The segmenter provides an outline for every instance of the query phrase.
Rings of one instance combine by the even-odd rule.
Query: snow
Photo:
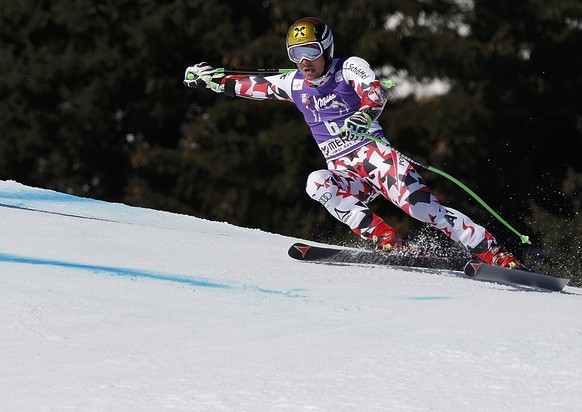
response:
[[[358,266],[324,265],[296,262],[287,257],[287,248],[297,239],[197,218],[77,197],[0,180],[0,387],[1,411],[466,411],[579,411],[582,398],[582,290],[568,286],[561,294],[465,279],[452,272]]]

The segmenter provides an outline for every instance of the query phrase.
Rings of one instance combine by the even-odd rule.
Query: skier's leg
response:
[[[361,159],[354,165],[361,176],[365,175],[368,182],[385,196],[409,215],[442,231],[453,240],[460,243],[467,249],[485,262],[499,266],[525,268],[513,255],[504,248],[499,246],[494,237],[483,227],[477,224],[464,214],[455,209],[442,205],[429,189],[420,175],[409,162],[388,146],[376,145],[369,145],[366,151],[364,164]],[[366,165],[365,169],[360,168],[362,164]]]
[[[352,231],[364,239],[370,239],[380,246],[393,245],[399,240],[397,232],[369,209],[366,204],[379,194],[362,179],[353,172],[345,171],[319,170],[311,173],[307,181],[306,190],[309,196],[324,205],[331,215],[340,221],[348,225]]]

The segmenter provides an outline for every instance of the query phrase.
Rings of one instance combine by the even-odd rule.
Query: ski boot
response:
[[[402,245],[402,241],[398,233],[395,229],[388,225],[382,222],[375,228],[370,238],[370,240],[374,243],[376,251],[377,250],[386,252],[390,252],[398,248]]]
[[[492,265],[506,268],[523,270],[527,270],[525,266],[516,259],[507,249],[500,246],[494,243],[488,250],[482,253],[476,254],[477,258],[478,258],[484,262]]]

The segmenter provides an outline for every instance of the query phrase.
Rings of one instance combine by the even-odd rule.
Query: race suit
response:
[[[387,96],[368,63],[359,57],[351,57],[346,59],[333,59],[326,75],[326,81],[316,87],[297,70],[282,74],[263,76],[230,75],[222,79],[220,89],[227,95],[259,100],[270,99],[292,102],[303,115],[319,148],[326,159],[328,170],[313,171],[307,179],[306,191],[314,200],[318,201],[338,220],[348,225],[353,232],[365,239],[370,239],[374,230],[383,220],[366,207],[379,193],[412,217],[435,227],[476,254],[488,249],[495,240],[485,229],[455,209],[443,206],[431,192],[422,178],[408,161],[390,147],[377,120],[387,100]],[[364,137],[352,139],[343,138],[340,129],[347,118],[357,111],[362,111],[370,115],[373,121],[368,133],[387,143],[381,144]]]

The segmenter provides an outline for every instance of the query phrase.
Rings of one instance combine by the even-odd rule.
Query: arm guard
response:
[[[377,119],[381,114],[387,102],[388,98],[387,94],[383,88],[378,80],[374,80],[371,84],[369,88],[365,90],[362,96],[361,106],[360,104],[359,110],[368,115],[373,121]]]

